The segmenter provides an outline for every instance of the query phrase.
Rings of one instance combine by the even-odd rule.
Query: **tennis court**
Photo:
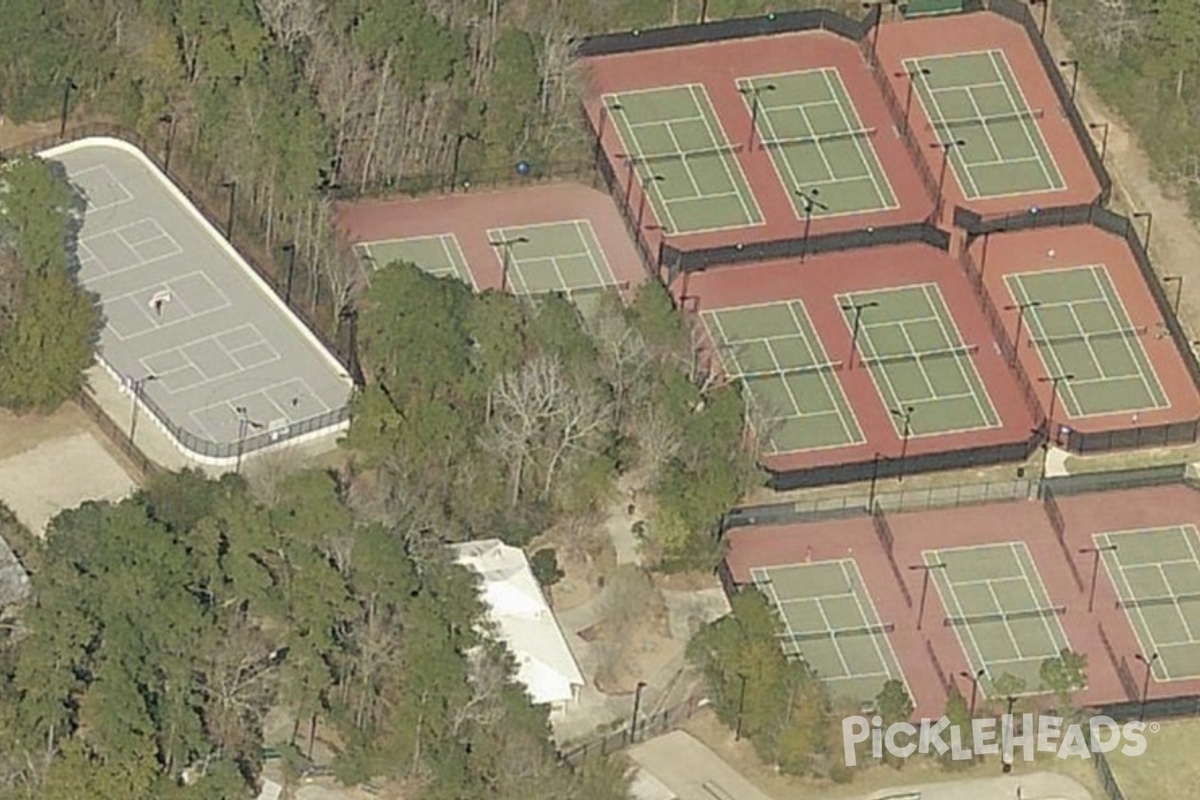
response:
[[[436,277],[452,277],[474,286],[473,280],[456,237],[452,233],[356,244],[355,250],[371,270],[376,270],[397,262],[404,262],[413,264],[422,270]]]
[[[835,375],[841,365],[830,361],[816,334],[806,309],[799,300],[778,303],[724,308],[702,312],[702,319],[728,377],[741,381],[759,415],[759,424],[766,427],[757,433],[766,452],[772,454],[842,447],[866,442],[861,429]]]
[[[1021,689],[1015,694],[1035,694],[1041,691],[1040,668],[1046,659],[1057,657],[1069,644],[1059,618],[1066,608],[1053,607],[1043,581],[1024,542],[1007,543],[923,551],[924,564],[929,567],[943,605],[950,615],[943,622],[953,629],[966,655],[972,673],[985,672],[980,678],[980,690],[987,696],[996,697],[995,682],[1006,674],[1019,681]]]
[[[913,76],[916,92],[929,120],[933,139],[942,142],[963,141],[964,145],[950,148],[948,157],[966,199],[991,198],[1061,190],[1067,187],[1038,125],[1043,110],[1030,108],[1003,50],[984,51],[905,60],[906,71]]]
[[[741,148],[728,140],[703,84],[691,84],[605,95],[602,100],[622,143],[628,169],[635,172],[652,205],[662,230],[668,234],[684,234],[740,228],[762,224],[763,216],[735,154]]]
[[[876,388],[889,411],[898,436],[906,438],[985,429],[1000,426],[1000,420],[972,359],[979,345],[965,343],[936,284],[930,283],[841,295],[837,297],[847,324],[847,338],[853,335],[856,315],[860,316],[855,350],[860,364],[869,369]]]
[[[1200,678],[1200,534],[1195,526],[1189,524],[1162,528],[1100,533],[1093,537],[1096,547],[1101,550],[1105,566],[1145,658],[1152,661],[1151,667],[1156,680],[1167,681]]]
[[[750,569],[752,579],[777,610],[782,622],[781,645],[786,655],[804,660],[836,693],[870,705],[888,679],[905,680],[887,634],[894,629],[894,624],[882,622],[855,562],[851,558],[834,561]]]
[[[487,230],[488,240],[500,262],[505,284],[517,294],[526,295],[560,292],[572,297],[582,294],[593,294],[620,286],[611,269],[589,221],[581,219],[568,221]]]
[[[738,79],[737,84],[755,124],[755,135],[750,137],[745,146],[766,148],[798,218],[813,218],[875,212],[899,207],[896,198],[871,142],[876,130],[864,127],[836,68],[819,69]]]
[[[1105,266],[1100,265],[1005,275],[1005,281],[1015,305],[1025,306],[1024,320],[1033,346],[1037,348],[1048,377],[1072,376],[1060,382],[1058,394],[1069,418],[1078,418],[1122,412],[1130,413],[1169,407],[1169,402],[1141,341],[1150,329],[1134,325]]]

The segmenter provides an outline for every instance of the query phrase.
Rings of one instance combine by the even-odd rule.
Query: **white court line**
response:
[[[864,142],[861,137],[854,136],[853,140],[863,166],[876,190],[877,210],[892,210],[901,206],[874,146],[869,139]],[[863,122],[843,81],[837,69],[824,69],[822,75],[831,93],[835,99],[835,104],[847,130],[853,131],[863,129]],[[879,181],[880,176],[887,187],[886,196]],[[876,165],[876,170],[871,169],[872,162]],[[891,196],[891,203],[885,198]],[[845,104],[841,101],[844,96]],[[833,79],[829,78],[832,72]],[[840,87],[841,94],[837,93]]]
[[[102,212],[128,203],[134,199],[133,195],[115,175],[103,163],[79,170],[69,177],[70,182],[85,191],[85,198],[88,208],[93,212]],[[78,180],[79,176],[102,170],[111,182],[112,186],[118,189],[125,195],[123,198],[100,205],[93,203],[86,188]]]
[[[913,87],[913,91],[926,118],[933,127],[935,138],[940,142],[950,125],[925,75],[919,72],[914,72],[914,68],[920,70],[926,62],[940,60],[936,58],[911,58],[902,60],[910,80],[919,79],[920,89]],[[956,164],[955,169],[951,170],[964,198],[968,200],[978,199],[983,196],[966,167],[961,171],[957,168],[963,164]],[[970,181],[972,188],[968,189],[964,181]],[[928,92],[928,104],[925,96]],[[944,56],[940,58],[948,58],[953,56]],[[911,118],[908,123],[911,128]],[[929,109],[932,104],[933,110]]]
[[[1066,189],[1066,182],[1061,169],[1054,158],[1053,151],[1037,126],[1035,120],[1021,118],[1021,122],[1031,145],[1035,145],[1034,136],[1039,140],[1044,147],[1040,151],[1034,146],[1034,151],[1040,155],[1044,151],[1050,162],[1043,162],[1043,172],[1050,186],[1048,190],[1040,191],[1060,191]],[[1015,86],[1022,108],[1026,110],[1032,110],[1023,89],[1003,50],[990,50],[989,57],[1000,78],[1008,77]],[[1008,80],[1004,80],[1009,97],[1015,105],[1017,98],[1013,96],[1011,87]],[[1052,165],[1058,178],[1057,184],[1046,169]],[[999,71],[1002,62],[1004,73]],[[1033,125],[1032,132],[1028,126]]]

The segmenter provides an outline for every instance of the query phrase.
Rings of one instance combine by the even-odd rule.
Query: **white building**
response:
[[[496,538],[451,545],[457,561],[482,576],[480,590],[499,639],[505,643],[517,663],[517,678],[526,688],[534,703],[550,705],[552,711],[560,711],[576,698],[585,680],[522,550],[506,545]]]

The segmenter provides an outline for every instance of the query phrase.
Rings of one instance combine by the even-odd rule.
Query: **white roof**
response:
[[[482,576],[481,595],[489,610],[489,618],[495,624],[499,639],[507,645],[518,665],[517,678],[524,684],[535,703],[553,704],[573,700],[577,687],[583,686],[584,679],[523,552],[495,538],[452,545],[456,560]]]

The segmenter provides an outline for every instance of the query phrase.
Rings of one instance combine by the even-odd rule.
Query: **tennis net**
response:
[[[1200,601],[1200,593],[1192,593],[1188,594],[1154,596],[1142,598],[1134,598],[1118,601],[1117,606],[1122,609],[1161,606],[1180,605],[1193,602]]]
[[[783,640],[790,642],[801,642],[837,639],[841,638],[887,634],[895,630],[895,623],[880,624],[819,631],[788,632],[780,635]]]
[[[744,381],[772,379],[784,379],[793,375],[802,375],[823,373],[830,374],[842,371],[844,362],[838,361],[831,361],[793,367],[782,367],[776,370],[754,371],[736,373],[736,377]]]
[[[875,137],[877,128],[863,128],[861,129],[851,129],[821,134],[811,134],[806,136],[788,137],[760,140],[761,147],[768,149],[786,147],[792,145],[819,144],[828,142],[855,139],[865,139]]]
[[[982,115],[950,119],[940,119],[926,125],[929,130],[943,130],[966,126],[985,126],[1010,121],[1036,120],[1044,118],[1044,110],[1040,109],[1029,110],[1027,109],[991,115]]]
[[[1059,606],[1004,613],[997,613],[967,616],[953,616],[945,618],[944,623],[945,627],[953,627],[984,624],[998,622],[1007,622],[1025,619],[1045,618],[1064,615],[1066,611],[1066,606]]]
[[[740,143],[733,143],[690,150],[681,150],[658,153],[645,153],[629,157],[634,164],[650,164],[671,161],[685,161],[707,157],[716,156],[741,152],[745,147]]]
[[[865,355],[860,358],[860,363],[868,366],[910,362],[918,362],[935,361],[950,358],[970,357],[978,352],[978,345],[973,344],[929,351],[882,355]]]
[[[1097,341],[1103,341],[1113,339],[1134,339],[1144,336],[1148,333],[1148,326],[1134,327],[1095,332],[1083,332],[1075,334],[1051,337],[1030,337],[1030,346],[1051,346],[1079,342],[1091,343]]]

